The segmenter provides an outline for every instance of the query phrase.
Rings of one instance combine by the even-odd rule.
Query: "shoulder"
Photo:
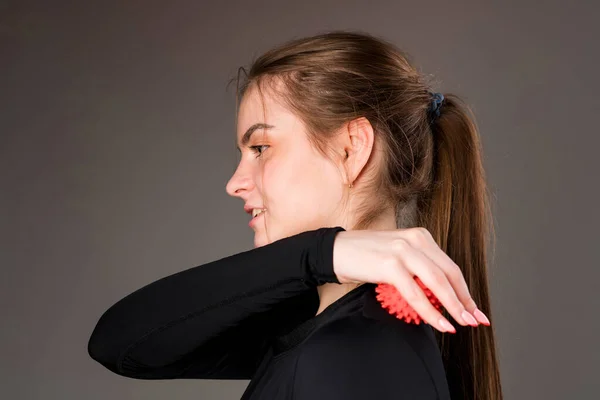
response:
[[[382,399],[403,398],[435,399],[440,398],[438,393],[446,384],[442,361],[430,326],[424,324],[418,325],[408,324],[394,318],[371,318],[363,313],[358,313],[329,323],[319,329],[304,343],[298,367],[297,382],[300,392],[311,386],[319,388],[319,393],[330,391],[331,399],[342,398],[366,398],[376,396]],[[335,397],[342,394],[347,397]],[[314,392],[311,398],[316,398]]]
[[[429,335],[430,328],[427,324],[413,325],[399,320],[388,323],[355,315],[346,317],[327,324],[316,331],[303,345],[303,357],[307,358],[314,357],[320,361],[325,360],[343,359],[354,360],[359,356],[362,361],[380,365],[384,362],[393,363],[393,370],[408,367],[412,370],[425,369],[428,364],[440,357],[439,351]]]

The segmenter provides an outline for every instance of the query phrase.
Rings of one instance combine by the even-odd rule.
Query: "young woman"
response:
[[[289,42],[260,56],[238,84],[237,140],[242,159],[226,188],[229,195],[242,198],[254,235],[254,249],[170,275],[141,288],[118,301],[102,315],[89,340],[88,350],[91,357],[116,374],[141,379],[252,379],[242,399],[482,399],[502,399],[493,331],[489,325],[490,305],[486,269],[486,249],[490,217],[478,132],[468,108],[456,96],[434,93],[403,53],[387,42],[364,33],[332,32]],[[376,283],[391,283],[428,324],[409,324],[391,315],[376,299]],[[414,277],[418,277],[443,303],[445,317],[431,305]],[[455,329],[446,318],[451,315],[458,325]]]

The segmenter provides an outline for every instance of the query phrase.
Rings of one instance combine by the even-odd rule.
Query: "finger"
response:
[[[427,229],[418,227],[404,233],[403,238],[408,241],[410,245],[419,250],[423,253],[439,267],[445,274],[456,296],[462,305],[462,309],[457,309],[455,302],[445,303],[445,300],[439,299],[444,306],[451,314],[455,319],[457,314],[462,314],[462,310],[466,310],[472,315],[478,307],[470,294],[470,293],[462,272],[460,268],[437,244]],[[490,324],[484,314],[482,318],[476,318],[481,323]],[[465,317],[471,319],[469,315]]]
[[[411,249],[404,249],[402,253],[402,262],[406,263],[406,268],[420,279],[423,283],[438,299],[450,314],[459,324],[464,325],[477,326],[478,324],[476,320],[472,315],[464,314],[465,308],[456,295],[455,291],[443,270],[421,251],[412,247]]]
[[[416,282],[410,272],[400,265],[395,269],[391,284],[395,287],[406,301],[417,313],[425,322],[442,332],[456,332],[455,328],[451,324],[431,303],[421,288]]]
[[[477,305],[471,296],[463,274],[459,266],[443,251],[434,242],[434,245],[421,249],[422,253],[434,263],[443,272],[453,291],[454,297],[458,299],[459,305],[455,302],[454,298],[446,300],[438,297],[444,306],[452,316],[456,319],[456,315],[462,315],[463,311],[468,311],[463,320],[471,320],[470,325],[474,325],[473,320],[486,324],[490,324],[485,315],[481,318],[471,318],[477,309]],[[431,286],[430,288],[437,297],[437,292]],[[431,277],[432,281],[438,279],[437,277]]]

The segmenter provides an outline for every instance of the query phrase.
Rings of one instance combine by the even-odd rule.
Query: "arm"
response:
[[[91,357],[113,372],[123,376],[141,379],[209,378],[214,379],[250,379],[263,353],[267,338],[292,318],[308,318],[313,311],[309,302],[307,307],[305,301],[316,295],[311,289],[326,282],[339,283],[333,271],[333,245],[336,233],[345,229],[336,227],[303,232],[260,247],[173,274],[151,283],[126,296],[108,309],[100,318],[89,340],[88,352]]]

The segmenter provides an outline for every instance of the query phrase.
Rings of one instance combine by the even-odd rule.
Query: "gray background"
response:
[[[485,164],[493,193],[498,246],[491,270],[494,327],[497,333],[503,383],[507,399],[598,399],[600,360],[597,286],[599,281],[598,232],[598,78],[598,6],[592,2],[498,2],[494,5],[471,2],[333,1],[271,2],[254,0],[205,5],[200,2],[102,1],[44,2],[0,1],[0,257],[1,273],[0,390],[6,399],[239,399],[247,381],[141,381],[115,376],[87,356],[87,340],[101,313],[124,295],[160,277],[252,247],[252,234],[240,201],[227,196],[224,188],[236,165],[234,95],[224,87],[237,68],[281,41],[333,29],[357,29],[383,36],[410,53],[421,70],[437,77],[439,90],[461,94],[475,110],[483,138]]]

